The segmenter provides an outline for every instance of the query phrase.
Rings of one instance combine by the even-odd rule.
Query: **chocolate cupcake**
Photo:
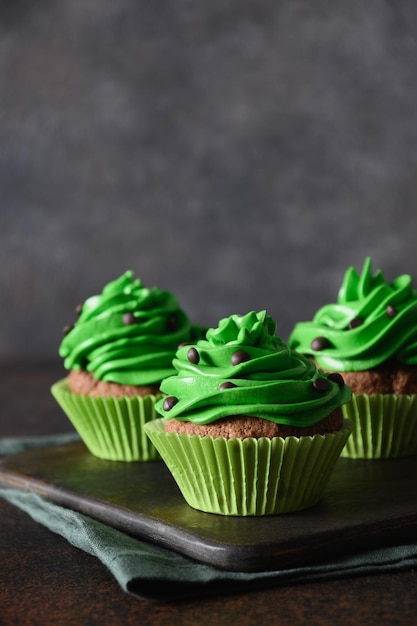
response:
[[[289,338],[289,346],[312,358],[319,367],[341,373],[353,392],[352,401],[343,407],[344,415],[352,420],[355,429],[341,456],[374,459],[415,455],[417,451],[417,296],[410,275],[402,275],[388,284],[380,270],[373,275],[371,259],[367,257],[361,275],[352,266],[346,271],[336,303],[326,305],[319,309],[312,320],[296,324]]]
[[[77,310],[79,317],[73,325],[65,329],[65,336],[59,348],[59,354],[65,359],[64,364],[69,373],[67,377],[53,385],[51,391],[71,421],[92,454],[103,459],[129,461],[158,459],[158,454],[144,433],[143,427],[146,422],[155,418],[155,401],[161,394],[159,387],[161,380],[174,372],[172,361],[179,343],[193,340],[202,333],[202,329],[192,324],[172,293],[155,288],[145,288],[139,279],[133,280],[133,271],[128,271],[119,278],[106,285],[100,295],[90,297]]]
[[[203,511],[228,515],[266,515],[298,510],[311,506],[319,500],[342,449],[350,433],[349,423],[343,419],[340,407],[351,398],[351,393],[340,375],[323,374],[310,360],[291,350],[275,333],[276,323],[263,311],[249,313],[244,316],[234,315],[220,321],[218,328],[208,330],[206,339],[180,348],[173,362],[177,373],[161,382],[161,390],[167,395],[157,402],[156,409],[163,417],[145,426],[146,431],[173,475],[186,501],[193,507]]]

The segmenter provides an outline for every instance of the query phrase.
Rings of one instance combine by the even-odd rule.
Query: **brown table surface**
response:
[[[73,547],[64,539],[31,520],[25,513],[0,499],[0,623],[4,626],[19,624],[32,626],[102,624],[109,626],[116,625],[181,624],[252,625],[257,623],[274,624],[341,624],[345,625],[376,624],[402,625],[415,624],[417,619],[417,573],[412,570],[399,573],[368,576],[318,583],[296,585],[166,604],[156,604],[130,596],[123,592],[112,576],[97,559]],[[32,365],[0,365],[0,437],[43,435],[71,431],[70,424],[49,393],[49,385],[64,374],[60,364],[36,364]]]

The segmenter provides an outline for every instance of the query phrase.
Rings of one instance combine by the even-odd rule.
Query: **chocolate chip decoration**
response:
[[[328,376],[328,379],[335,383],[336,383],[340,386],[338,387],[343,387],[345,383],[343,378],[342,375],[336,372],[332,373],[331,372]]]
[[[229,381],[224,381],[226,382],[221,383],[218,388],[219,390],[223,390],[237,387],[237,385]]]
[[[137,319],[132,312],[127,312],[123,314],[123,321],[124,325],[131,325],[136,323],[137,321]]]
[[[177,330],[178,324],[177,319],[175,315],[172,315],[168,318],[167,323],[167,330],[172,332],[176,330]]]
[[[232,354],[231,361],[232,365],[237,365],[241,363],[249,361],[251,357],[249,353],[243,350],[239,350]]]
[[[311,342],[311,346],[312,350],[316,351],[320,351],[330,347],[331,345],[330,341],[325,337],[317,337]]]
[[[329,381],[325,378],[319,377],[314,380],[312,384],[313,384],[313,388],[318,392],[323,393],[328,391],[330,387]]]
[[[360,326],[363,324],[363,319],[359,317],[356,317],[351,320],[348,326],[349,330],[350,328],[351,330]]]
[[[174,396],[169,396],[165,398],[163,404],[163,409],[166,411],[170,411],[178,402],[178,398],[177,398]]]
[[[386,313],[388,317],[392,318],[396,316],[398,312],[396,308],[392,305],[388,305],[386,309]]]
[[[63,328],[63,334],[66,335],[75,327],[72,325],[68,325]]]
[[[200,360],[200,356],[197,350],[193,347],[191,347],[188,351],[187,355],[188,361],[194,364],[198,364]]]

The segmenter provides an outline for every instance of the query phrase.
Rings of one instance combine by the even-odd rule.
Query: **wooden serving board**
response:
[[[99,460],[90,454],[81,442],[34,450],[7,457],[0,462],[0,485],[42,494],[54,502],[82,513],[133,536],[172,550],[201,562],[232,571],[268,571],[317,563],[368,549],[400,544],[417,538],[417,457],[376,461],[339,459],[322,501],[310,509],[292,514],[262,517],[228,517],[200,512],[187,505],[163,462],[125,463]]]

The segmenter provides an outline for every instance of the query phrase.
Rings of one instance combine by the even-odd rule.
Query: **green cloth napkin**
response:
[[[33,519],[66,539],[75,546],[97,557],[110,571],[123,589],[128,593],[154,601],[169,601],[210,595],[249,591],[257,588],[327,580],[345,577],[407,570],[417,567],[417,543],[372,550],[312,566],[281,569],[274,571],[250,573],[225,571],[197,562],[165,549],[132,538],[84,515],[57,505],[36,494],[16,489],[0,488],[0,496],[29,514]],[[0,457],[37,447],[67,443],[78,439],[77,435],[72,434],[26,439],[0,439]]]

